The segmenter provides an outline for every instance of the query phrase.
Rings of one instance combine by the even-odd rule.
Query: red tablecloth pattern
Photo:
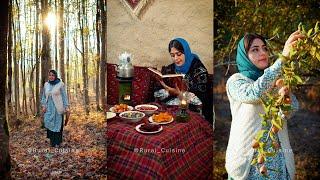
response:
[[[213,132],[212,127],[203,117],[198,114],[193,112],[189,112],[191,116],[190,121],[186,123],[179,123],[175,121],[169,124],[163,125],[163,131],[157,134],[147,135],[139,133],[135,129],[136,125],[147,121],[147,116],[140,123],[128,123],[122,120],[118,117],[114,118],[107,123],[107,165],[108,179],[205,179],[212,178],[213,164],[212,165],[213,155]],[[170,112],[174,114],[175,111]]]

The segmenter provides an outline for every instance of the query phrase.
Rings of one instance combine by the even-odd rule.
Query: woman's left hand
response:
[[[42,107],[42,113],[46,113],[46,107]]]
[[[160,82],[161,84],[169,93],[171,95],[179,96],[181,92],[176,83],[175,88],[173,88],[167,85],[161,80]]]

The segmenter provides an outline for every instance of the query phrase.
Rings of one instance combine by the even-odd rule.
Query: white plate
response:
[[[120,112],[116,112],[114,111],[114,107],[112,107],[108,110],[114,113],[122,113]],[[132,106],[128,106],[128,110],[126,110],[126,111],[130,111],[134,109],[133,108]],[[124,111],[124,112],[125,112],[125,111]]]
[[[148,104],[141,104],[136,106],[135,105],[135,109],[139,111],[144,112],[144,113],[149,115],[152,114],[157,110],[158,110],[158,107],[154,105]],[[152,110],[144,110],[138,109],[141,107],[148,107],[155,108]]]
[[[110,119],[116,116],[116,113],[112,112],[107,112],[107,119]]]
[[[149,121],[150,122],[156,124],[168,124],[172,122],[173,122],[174,118],[172,117],[170,121],[163,122],[159,122],[159,123],[154,121],[151,115],[148,119]]]
[[[161,125],[160,127],[157,131],[153,131],[149,132],[150,131],[144,131],[140,129],[141,125],[146,124],[144,123],[137,125],[135,128],[138,132],[146,134],[154,134],[159,132],[163,130],[163,128]]]

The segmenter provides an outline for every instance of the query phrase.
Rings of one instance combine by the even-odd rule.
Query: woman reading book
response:
[[[205,117],[209,122],[212,122],[212,99],[208,98],[209,96],[210,90],[208,86],[208,73],[206,68],[200,60],[200,59],[197,55],[192,53],[187,41],[181,38],[177,38],[170,41],[168,48],[168,50],[172,59],[173,63],[167,66],[162,67],[161,73],[165,75],[166,74],[184,74],[183,83],[181,83],[181,78],[177,77],[161,78],[156,86],[154,97],[164,102],[168,105],[179,105],[180,101],[179,97],[186,92],[187,96],[187,100],[189,104],[189,109],[196,111],[200,110]]]

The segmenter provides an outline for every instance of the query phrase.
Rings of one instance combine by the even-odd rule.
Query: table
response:
[[[213,165],[213,130],[211,125],[198,113],[188,111],[191,117],[190,121],[186,123],[180,123],[175,121],[169,124],[163,125],[163,131],[157,134],[147,135],[139,133],[135,130],[135,126],[143,122],[146,122],[148,117],[146,117],[137,123],[128,123],[117,116],[107,121],[107,169],[108,179],[212,179]],[[169,108],[166,110],[175,115],[179,108]]]

